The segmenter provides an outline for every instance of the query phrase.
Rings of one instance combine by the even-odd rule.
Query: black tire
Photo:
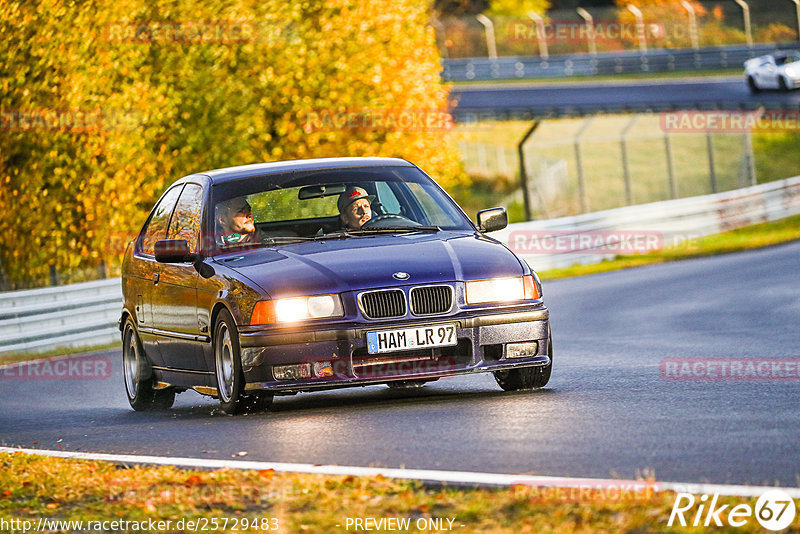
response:
[[[751,93],[756,94],[760,92],[760,88],[757,85],[754,78],[750,75],[747,80],[747,83]]]
[[[788,92],[789,90],[788,85],[786,79],[782,76],[780,76],[778,80],[779,84],[779,90],[783,92]]]
[[[547,385],[550,378],[552,369],[553,355],[552,335],[548,332],[548,354],[550,358],[550,362],[547,366],[527,367],[493,372],[496,381],[501,388],[506,391],[512,391],[541,388]]]
[[[166,410],[174,404],[175,392],[172,388],[160,389],[153,389],[156,382],[142,346],[132,319],[127,317],[123,331],[123,374],[127,398],[132,408],[137,411]]]
[[[215,368],[215,374],[218,396],[222,410],[230,415],[267,410],[272,405],[273,396],[264,392],[245,394],[245,380],[241,363],[240,349],[236,325],[229,311],[224,308],[219,314],[215,322],[213,342],[214,346]]]

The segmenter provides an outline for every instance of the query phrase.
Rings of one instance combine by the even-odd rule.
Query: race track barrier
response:
[[[783,43],[761,44],[750,47],[743,45],[713,47],[672,49],[653,49],[646,52],[632,51],[591,54],[576,54],[552,56],[546,59],[536,56],[523,56],[491,58],[442,59],[442,79],[448,82],[515,80],[529,80],[545,78],[562,78],[642,73],[661,73],[702,71],[741,68],[746,60],[780,50],[800,48],[800,42]]]
[[[113,343],[121,338],[116,325],[122,310],[122,294],[120,277],[77,284],[0,293],[0,356],[11,354],[42,352],[60,348],[95,346]]]
[[[537,271],[566,267],[577,264],[590,264],[612,259],[619,254],[628,254],[681,245],[690,246],[693,239],[750,225],[800,214],[800,176],[715,194],[629,206],[568,217],[511,224],[506,229],[490,234],[520,255]]]
[[[619,253],[629,253],[624,240],[636,238],[643,245],[669,246],[690,243],[692,239],[761,222],[780,219],[800,213],[800,176],[716,194],[631,206],[561,218],[511,224],[506,229],[490,234],[517,252],[535,269],[539,271],[579,264],[595,263],[614,258]],[[120,339],[117,323],[122,309],[121,279],[116,278],[92,282],[30,290],[0,293],[0,355],[41,352],[64,347],[87,347],[111,343]]]

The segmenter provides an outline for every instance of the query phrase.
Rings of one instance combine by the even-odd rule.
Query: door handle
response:
[[[160,273],[157,272],[153,274],[153,280],[154,284],[158,284],[160,276]]]

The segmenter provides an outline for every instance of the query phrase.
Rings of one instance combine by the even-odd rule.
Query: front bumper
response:
[[[550,364],[549,344],[549,310],[543,305],[519,310],[410,321],[375,322],[370,324],[326,325],[269,332],[257,329],[242,328],[239,334],[243,367],[247,390],[267,390],[277,393],[288,393],[384,383],[399,380],[423,380],[479,372],[488,372],[527,366],[542,366]],[[418,326],[434,326],[442,324],[456,324],[457,346],[376,354],[368,354],[366,346],[367,332]],[[330,361],[333,375],[323,377],[287,380],[275,380],[272,367]],[[507,358],[507,343],[538,343],[537,351],[521,358]]]

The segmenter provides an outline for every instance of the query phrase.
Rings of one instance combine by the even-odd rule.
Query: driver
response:
[[[366,190],[360,187],[350,186],[345,192],[341,193],[338,199],[337,204],[340,214],[340,219],[344,228],[351,229],[359,229],[368,221],[372,218],[371,202],[377,197],[374,195],[369,195]]]
[[[255,232],[255,226],[250,206],[245,197],[238,197],[219,204],[216,209],[216,219],[221,232],[219,239],[221,245],[225,245],[254,242]]]

